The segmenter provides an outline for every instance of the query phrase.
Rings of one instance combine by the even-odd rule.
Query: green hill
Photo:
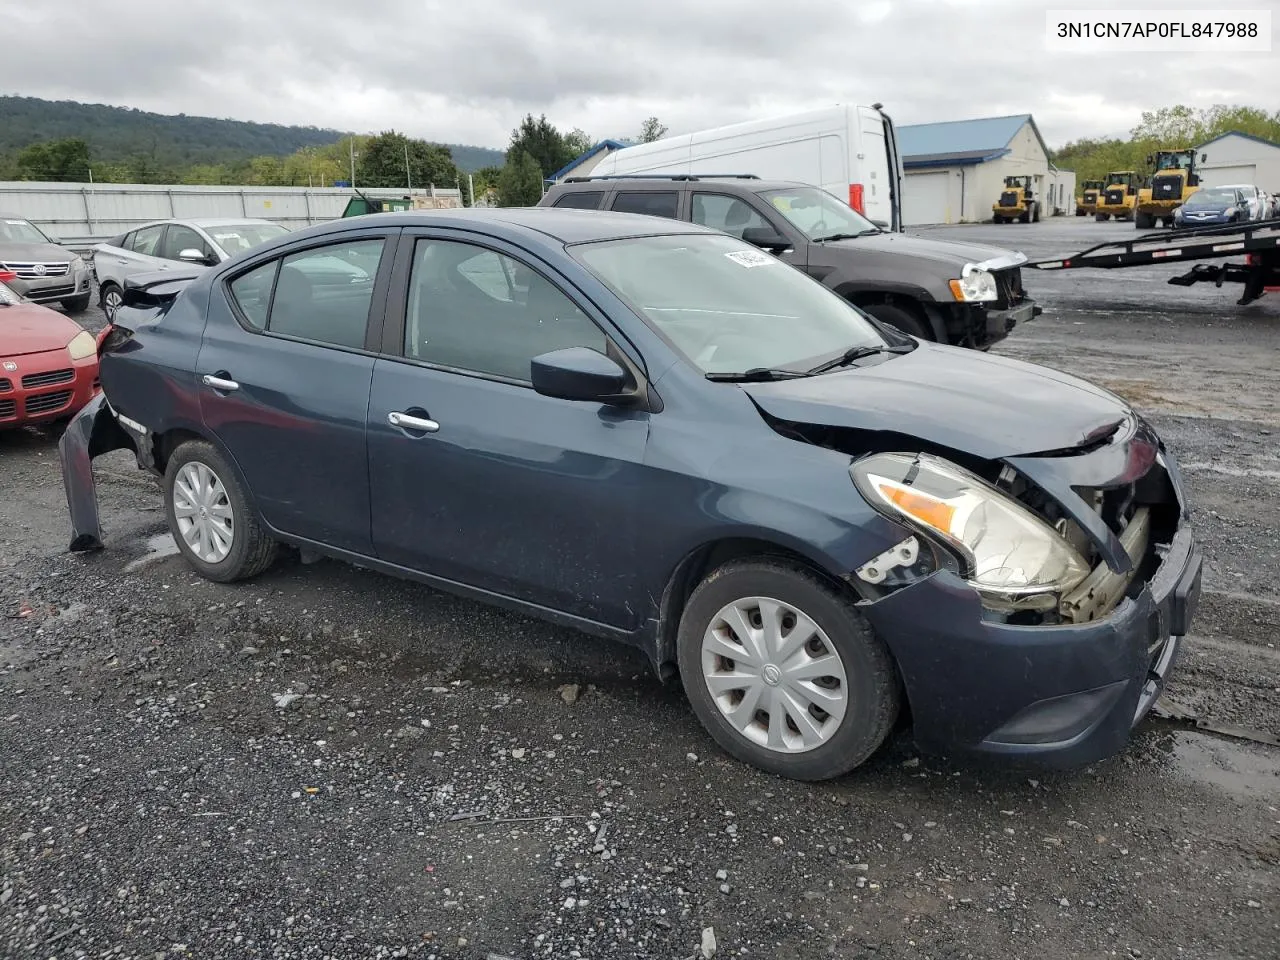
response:
[[[121,163],[142,155],[159,167],[178,169],[202,165],[231,164],[262,156],[285,156],[305,148],[332,145],[346,135],[343,131],[315,127],[293,126],[180,115],[172,116],[113,106],[15,96],[0,96],[0,156],[11,155],[35,142],[79,137],[88,142],[94,162]],[[464,172],[503,163],[503,151],[474,146],[447,144],[456,164]]]

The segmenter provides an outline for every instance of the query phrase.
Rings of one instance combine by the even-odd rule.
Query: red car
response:
[[[43,306],[26,301],[5,283],[13,274],[0,272],[0,430],[67,419],[80,410],[99,391],[97,339],[68,316]]]

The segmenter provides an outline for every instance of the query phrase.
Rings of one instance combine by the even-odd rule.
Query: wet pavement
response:
[[[71,557],[54,436],[30,430],[0,437],[0,957],[695,957],[710,926],[720,955],[776,958],[1275,957],[1280,935],[1280,748],[1152,718],[1120,757],[1068,774],[994,768],[921,758],[903,736],[855,774],[822,786],[779,781],[725,758],[702,732],[678,692],[660,686],[636,652],[337,563],[284,561],[253,583],[225,587],[199,580],[172,551],[155,484],[118,453],[98,462],[107,550],[93,557]],[[1167,700],[1209,723],[1280,736],[1280,295],[1237,308],[1238,289],[1168,287],[1169,267],[1025,275],[1024,282],[1047,310],[995,351],[1081,374],[1125,395],[1150,416],[1183,464],[1206,557],[1204,599]],[[1037,224],[936,228],[928,235],[1004,243],[1037,257],[1071,252],[1134,228],[1071,218]]]

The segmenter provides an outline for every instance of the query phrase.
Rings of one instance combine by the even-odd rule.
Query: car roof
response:
[[[651,187],[665,185],[675,190],[687,186],[695,188],[709,184],[719,188],[738,188],[745,192],[760,193],[777,189],[811,188],[818,189],[814,184],[787,180],[767,180],[750,177],[725,175],[721,176],[695,174],[678,178],[658,176],[629,175],[620,177],[585,178],[575,181],[565,181],[550,188],[556,189],[584,191],[597,190],[607,190],[615,186],[621,189],[633,186]]]
[[[22,214],[0,211],[0,219],[22,220],[30,223],[30,219]]]
[[[341,228],[382,224],[392,227],[441,227],[464,228],[468,226],[510,227],[540,233],[566,244],[628,237],[707,233],[719,235],[717,231],[686,222],[660,217],[604,211],[575,210],[550,207],[523,207],[519,208],[469,208],[376,213],[334,221],[300,230],[290,235],[290,239],[322,236]]]

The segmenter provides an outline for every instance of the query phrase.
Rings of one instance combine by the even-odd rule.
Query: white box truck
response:
[[[590,172],[592,177],[656,174],[753,174],[763,179],[795,181],[817,185],[841,199],[864,216],[895,232],[901,229],[900,207],[902,168],[893,123],[878,104],[867,106],[844,105],[788,116],[735,124],[623,148],[604,157]]]

